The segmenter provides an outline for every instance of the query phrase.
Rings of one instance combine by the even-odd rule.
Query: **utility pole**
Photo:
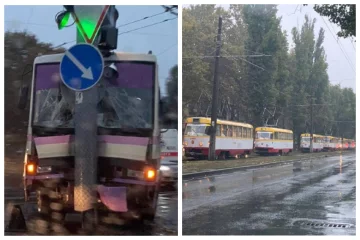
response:
[[[74,138],[75,142],[74,147],[75,154],[74,193],[74,211],[82,213],[84,223],[84,215],[90,211],[95,210],[96,215],[96,206],[97,200],[96,196],[97,174],[98,152],[97,115],[98,91],[95,85],[87,89],[79,89],[75,92],[74,121]],[[116,21],[118,17],[118,13],[115,6],[105,5],[88,6],[84,5],[68,5],[64,6],[66,10],[61,17],[57,17],[56,21],[60,27],[66,15],[71,14],[77,25],[76,32],[77,36],[76,41],[78,46],[83,45],[85,43],[93,45],[100,54],[102,58],[110,55],[112,50],[116,49],[117,45],[117,36]],[[74,56],[70,58],[65,52],[65,55],[73,62]],[[84,31],[83,22],[86,26],[87,32]],[[83,66],[78,59],[76,64]],[[98,77],[99,81],[102,76]]]
[[[218,68],[220,56],[221,44],[221,38],[222,22],[222,18],[220,15],[218,25],[218,31],[216,45],[215,63],[214,74],[213,92],[212,103],[211,122],[211,126],[210,141],[208,159],[210,160],[214,160],[215,158],[215,152],[216,134],[217,122],[218,100],[218,93],[219,89],[218,78]]]
[[[313,150],[313,94],[311,94],[311,100],[310,119],[311,125],[310,132],[310,151],[312,154]]]

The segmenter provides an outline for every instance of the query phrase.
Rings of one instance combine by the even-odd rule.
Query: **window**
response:
[[[220,131],[221,133],[221,125],[217,124],[216,135],[217,136],[221,136]]]
[[[228,137],[233,137],[233,126],[228,126]]]
[[[227,125],[222,125],[222,136],[227,136]]]
[[[256,135],[256,139],[272,139],[272,133],[268,132],[257,132]]]
[[[235,136],[234,134],[235,137],[239,137],[239,127],[238,126],[234,126],[234,132]]]
[[[208,136],[207,133],[207,131],[209,131],[210,126],[208,126],[204,124],[188,124],[185,130],[185,131],[184,135],[189,136]]]

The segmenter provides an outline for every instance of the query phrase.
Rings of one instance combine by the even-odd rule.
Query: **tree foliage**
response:
[[[255,126],[272,125],[285,128],[293,129],[296,141],[301,133],[310,132],[310,112],[311,98],[313,102],[313,126],[314,132],[319,134],[336,135],[351,138],[355,137],[355,122],[342,122],[346,121],[355,121],[355,95],[352,89],[344,89],[330,84],[327,69],[326,54],[323,46],[325,35],[324,28],[315,33],[316,20],[306,16],[304,23],[299,29],[293,28],[291,35],[295,46],[290,49],[287,40],[287,32],[281,30],[281,18],[276,16],[277,10],[277,5],[250,5],[231,5],[228,10],[212,5],[193,5],[183,10],[183,117],[194,116],[211,116],[211,106],[213,79],[214,55],[216,44],[215,40],[219,14],[223,19],[221,54],[219,69],[219,99],[218,118],[251,123]]]
[[[35,35],[25,32],[9,32],[5,32],[5,111],[5,128],[6,132],[26,132],[26,128],[28,119],[28,110],[19,110],[17,106],[19,95],[20,86],[26,82],[24,81],[31,81],[32,72],[31,71],[33,62],[36,57],[43,54],[47,54],[63,52],[65,49],[57,49],[55,50],[51,44],[40,42]]]
[[[178,66],[176,65],[170,69],[169,75],[166,86],[167,96],[162,98],[163,104],[163,113],[164,115],[162,120],[163,128],[177,128],[178,120]]]
[[[319,5],[317,4],[314,6],[314,10],[320,14],[321,16],[325,16],[328,17],[331,22],[336,24],[341,27],[341,31],[336,34],[340,37],[348,38],[347,37],[357,36],[356,35],[356,5],[354,4],[323,4]]]

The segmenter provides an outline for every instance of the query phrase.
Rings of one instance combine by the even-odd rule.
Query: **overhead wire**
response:
[[[164,11],[163,11],[159,13],[154,14],[149,16],[144,17],[140,19],[135,20],[127,23],[118,25],[117,27],[120,28],[118,27],[123,27],[131,24],[145,20],[153,17],[161,15],[169,11],[166,10]]]
[[[137,28],[122,32],[121,32],[117,35],[122,35],[128,33],[142,29],[153,26],[169,21],[179,18],[177,17],[173,17],[175,18],[171,18],[163,20],[162,21],[147,25]]]
[[[157,58],[158,57],[168,51],[175,46],[179,45],[177,44],[179,43],[176,43],[170,46],[164,50],[157,54]]]
[[[352,64],[352,63],[343,49],[342,46],[341,41],[339,45],[339,43],[336,39],[333,33],[330,29],[328,25],[322,16],[321,17],[326,26],[330,32],[332,36],[338,45],[344,56],[349,64],[349,65],[354,72],[354,73],[356,72]]]

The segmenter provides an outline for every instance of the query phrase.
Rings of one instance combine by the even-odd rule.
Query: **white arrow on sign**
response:
[[[86,68],[76,59],[76,58],[71,52],[67,51],[66,54],[66,55],[82,72],[83,73],[81,77],[91,80],[94,80],[93,74],[91,68],[92,67]]]

